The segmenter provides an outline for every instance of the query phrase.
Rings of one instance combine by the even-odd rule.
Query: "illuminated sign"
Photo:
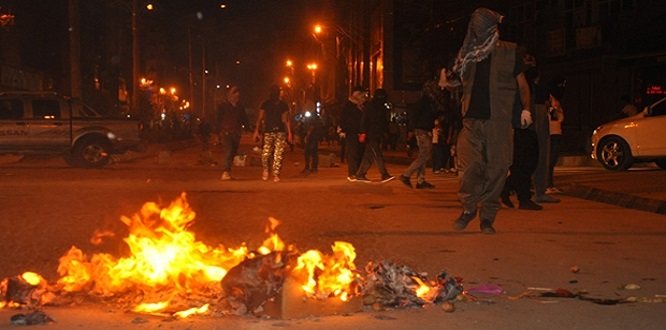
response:
[[[664,95],[666,94],[666,90],[660,86],[653,85],[649,85],[648,87],[647,85],[646,94],[649,95]]]

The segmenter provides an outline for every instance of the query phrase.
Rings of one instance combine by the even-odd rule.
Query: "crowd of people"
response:
[[[557,203],[561,201],[552,194],[561,192],[553,184],[553,170],[557,161],[564,117],[561,101],[564,94],[564,78],[554,78],[543,84],[536,59],[514,43],[501,40],[498,27],[504,18],[501,14],[485,8],[480,8],[472,13],[466,36],[452,67],[441,69],[438,74],[425,82],[419,99],[407,112],[405,140],[418,150],[418,154],[398,177],[407,188],[432,189],[436,186],[425,179],[429,164],[433,174],[451,173],[458,176],[460,183],[458,194],[462,207],[461,215],[452,223],[455,230],[464,230],[478,215],[480,232],[494,235],[496,215],[503,204],[514,209],[511,194],[517,195],[520,210],[542,210],[541,203]],[[293,144],[294,135],[299,134],[305,157],[303,173],[317,173],[319,165],[319,144],[337,140],[340,145],[340,158],[347,168],[346,179],[350,182],[370,183],[368,172],[374,163],[382,184],[396,179],[386,168],[383,150],[396,149],[401,131],[397,119],[390,116],[389,96],[386,90],[379,88],[370,95],[367,87],[355,86],[342,106],[337,125],[324,126],[317,114],[303,117],[294,133],[291,122],[289,105],[280,99],[280,88],[276,85],[271,88],[269,99],[261,105],[254,128],[253,139],[261,144],[262,180],[279,182],[285,147]],[[223,153],[221,180],[232,180],[231,171],[232,158],[237,154],[241,131],[248,127],[247,115],[239,102],[240,91],[236,85],[228,89],[225,101],[219,105],[215,125],[207,130],[221,138]]]

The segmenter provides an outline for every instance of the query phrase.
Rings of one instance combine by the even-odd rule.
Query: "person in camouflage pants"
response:
[[[286,143],[292,140],[292,134],[289,122],[289,108],[287,104],[280,99],[281,90],[279,86],[275,85],[271,87],[270,99],[266,101],[260,107],[253,137],[255,141],[259,141],[259,128],[264,124],[262,159],[263,172],[262,173],[262,180],[266,181],[269,179],[271,160],[272,162],[273,178],[276,183],[280,181],[279,175],[282,167],[283,155]]]

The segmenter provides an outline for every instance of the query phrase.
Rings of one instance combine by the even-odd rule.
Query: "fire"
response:
[[[351,285],[357,277],[354,262],[356,255],[354,247],[349,243],[336,241],[332,247],[333,252],[333,256],[326,256],[316,250],[310,250],[299,256],[294,272],[305,278],[305,283],[301,286],[308,295],[323,299],[334,295],[344,301],[349,300],[349,295],[353,293]]]
[[[183,193],[180,198],[171,203],[169,207],[163,209],[153,202],[145,203],[140,212],[132,217],[122,217],[121,221],[129,227],[129,236],[123,239],[130,249],[130,255],[120,258],[102,253],[89,257],[76,247],[72,247],[67,254],[60,259],[58,272],[62,277],[57,281],[64,291],[75,292],[84,290],[105,296],[130,292],[171,292],[170,297],[201,291],[211,283],[218,283],[227,273],[229,269],[243,261],[249,254],[246,245],[233,249],[222,246],[210,247],[196,240],[194,233],[187,230],[196,216],[187,203]],[[145,312],[156,312],[169,306],[169,301],[146,302],[134,310]],[[272,242],[280,241],[276,236]],[[97,238],[110,235],[96,235]]]
[[[44,279],[38,274],[33,272],[24,272],[20,277],[27,283],[33,286],[37,286],[41,284],[41,283],[45,283]]]
[[[92,285],[92,292],[106,295],[133,290],[149,291],[167,288],[175,288],[177,292],[185,294],[203,287],[208,283],[219,281],[224,277],[229,269],[244,259],[247,254],[247,248],[243,246],[237,249],[226,249],[222,246],[212,248],[195,239],[195,235],[187,230],[194,220],[195,214],[188,206],[184,194],[167,208],[161,210],[156,203],[146,203],[138,214],[131,218],[122,217],[121,221],[129,227],[131,233],[124,240],[127,244],[131,253],[129,256],[117,259],[109,254],[97,254],[88,259],[86,255],[76,247],[72,247],[68,253],[60,259],[58,270],[62,277],[58,282],[67,291],[79,291]]]
[[[197,215],[189,206],[184,193],[164,209],[154,202],[148,202],[132,217],[122,216],[121,221],[129,228],[129,235],[123,239],[129,249],[129,253],[121,258],[104,252],[89,256],[74,245],[59,261],[58,272],[61,276],[54,288],[66,292],[79,292],[107,297],[121,297],[129,294],[138,303],[131,309],[136,312],[163,314],[165,310],[173,310],[172,301],[184,298],[188,295],[213,295],[219,292],[220,282],[227,274],[230,269],[255,256],[244,244],[237,248],[226,248],[222,245],[212,247],[196,240],[195,234],[188,230]],[[343,242],[334,242],[332,257],[315,250],[308,251],[298,258],[298,264],[291,272],[302,274],[304,291],[313,297],[322,298],[334,296],[346,301],[352,293],[351,284],[357,277],[354,264],[356,254],[353,245]],[[276,251],[296,251],[292,246],[287,246],[274,231],[281,222],[271,217],[266,230],[268,237],[256,251],[263,256]],[[209,309],[209,304],[170,314],[175,317],[186,317],[196,314],[205,314]],[[28,272],[21,276],[28,283],[35,285],[47,282],[37,274]],[[99,231],[94,233],[91,242],[100,243],[105,237],[113,237],[116,233]],[[3,302],[0,308],[8,304]]]
[[[410,277],[416,282],[418,286],[415,291],[415,292],[417,296],[423,298],[427,296],[427,295],[431,290],[431,288],[427,285],[419,278],[415,276]]]

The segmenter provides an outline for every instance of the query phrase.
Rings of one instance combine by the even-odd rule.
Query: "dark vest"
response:
[[[517,83],[514,74],[516,55],[516,44],[502,41],[498,41],[496,46],[492,53],[490,68],[489,86],[490,94],[490,107],[491,119],[495,119],[511,121],[513,108],[517,91]],[[464,117],[469,107],[476,69],[476,62],[471,62],[467,67],[462,78],[463,83],[462,114]]]

